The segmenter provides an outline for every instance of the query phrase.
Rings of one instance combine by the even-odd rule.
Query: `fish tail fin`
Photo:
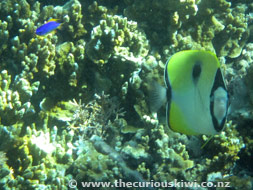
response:
[[[167,89],[159,84],[158,82],[153,81],[148,85],[150,85],[149,94],[149,103],[150,111],[153,113],[158,111],[166,102],[166,93]]]
[[[60,30],[62,30],[63,26],[62,28],[63,24],[64,23],[60,23],[60,24],[57,29]]]

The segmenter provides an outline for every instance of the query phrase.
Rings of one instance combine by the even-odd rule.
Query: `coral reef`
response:
[[[215,153],[214,154],[210,156],[212,157],[211,159],[207,158],[205,162],[207,166],[215,172],[220,171],[225,171],[229,173],[231,173],[229,171],[233,169],[235,163],[239,158],[238,154],[241,149],[246,147],[245,146],[242,136],[239,136],[239,132],[236,130],[236,126],[234,125],[230,122],[231,123],[227,123],[227,125],[224,131],[222,131],[220,135],[217,135],[213,137],[212,149],[219,150],[218,153],[219,154]]]
[[[39,81],[35,82],[31,85],[26,79],[17,77],[16,77],[12,84],[11,77],[8,73],[7,70],[3,70],[0,74],[0,81],[1,79],[0,86],[0,115],[1,123],[5,125],[9,125],[14,124],[17,122],[34,113],[35,111],[32,104],[31,103],[31,99],[32,95],[36,93],[38,91]]]
[[[87,54],[90,59],[95,63],[102,65],[108,62],[108,59],[113,56],[114,57],[123,60],[128,60],[134,62],[138,62],[141,58],[146,56],[148,54],[149,46],[144,33],[138,31],[137,24],[136,22],[128,21],[127,22],[127,18],[123,18],[117,15],[113,16],[108,15],[105,20],[101,20],[99,26],[94,27],[91,34],[91,40],[87,46]]]
[[[147,33],[152,44],[158,44],[165,55],[170,51],[170,55],[178,51],[185,49],[204,49],[214,51],[220,56],[227,56],[233,58],[239,56],[249,36],[249,32],[247,28],[247,20],[244,13],[247,11],[247,7],[241,4],[232,8],[231,3],[224,0],[218,0],[212,3],[207,0],[197,1],[174,1],[164,0],[162,1],[147,1],[143,2],[135,1],[128,1],[129,5],[126,9],[125,14],[130,18],[144,24],[142,26]]]
[[[26,129],[25,136],[19,137],[18,131],[15,131],[15,127],[11,130],[8,131],[6,127],[2,126],[0,128],[1,134],[1,138],[3,141],[0,145],[7,153],[8,161],[8,166],[10,167],[5,168],[6,172],[6,176],[0,179],[8,181],[8,183],[1,183],[1,188],[9,188],[14,187],[18,189],[31,188],[49,188],[68,189],[65,185],[68,181],[70,176],[64,175],[67,168],[67,164],[72,162],[72,152],[74,147],[71,143],[73,136],[73,132],[69,131],[70,132],[63,131],[62,136],[57,136],[58,127],[55,127],[51,130],[47,128],[45,132],[41,131],[36,131],[34,123],[31,127],[27,126]],[[15,157],[11,157],[14,153]],[[20,128],[21,126],[15,126]]]
[[[253,167],[251,162],[253,147],[252,135],[253,106],[252,65],[253,61],[252,28],[253,19],[252,15],[253,5],[250,1],[206,0],[169,0],[139,1],[135,0],[115,1],[90,1],[68,0],[63,1],[21,0],[0,1],[0,166],[0,189],[68,189],[68,182],[73,179],[77,181],[77,188],[82,188],[81,182],[107,181],[114,182],[115,180],[147,182],[154,181],[161,182],[177,180],[202,182],[203,181],[212,182],[229,181],[233,189],[252,189],[252,173]],[[222,64],[231,98],[231,110],[225,130],[211,139],[202,150],[201,146],[210,138],[205,136],[193,137],[171,131],[163,120],[166,113],[163,109],[156,114],[150,114],[148,95],[150,80],[155,80],[162,84],[166,60],[174,53],[186,49],[203,49],[215,52]],[[36,36],[35,30],[52,18],[58,20],[62,25],[55,31],[43,36]],[[149,185],[148,189],[155,189]]]

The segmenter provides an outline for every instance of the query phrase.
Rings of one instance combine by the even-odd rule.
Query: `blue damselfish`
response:
[[[47,34],[53,31],[59,27],[62,24],[58,22],[57,23],[58,19],[50,19],[49,21],[38,28],[36,30],[36,34],[42,36]]]

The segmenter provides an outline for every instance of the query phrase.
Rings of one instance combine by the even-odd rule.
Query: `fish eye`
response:
[[[194,81],[196,81],[199,77],[201,73],[201,66],[202,62],[198,60],[195,62],[194,68],[193,66],[192,76]]]

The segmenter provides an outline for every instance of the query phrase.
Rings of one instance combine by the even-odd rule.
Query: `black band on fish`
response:
[[[226,88],[220,68],[218,68],[216,74],[213,86],[211,91],[210,98],[210,110],[213,124],[216,131],[219,132],[222,130],[226,121],[228,106],[229,105],[228,100],[228,96]],[[219,105],[214,105],[220,103],[217,101],[220,101],[222,105],[220,106],[223,111],[223,107],[221,106],[225,105],[224,111],[225,109],[224,116],[220,121],[219,121],[217,117],[215,115],[219,114],[214,112],[216,111],[214,110],[219,109]],[[218,99],[216,102],[215,97],[216,99],[215,94],[216,93],[222,94],[220,95],[223,96],[223,99],[218,97]],[[224,94],[225,92],[225,96]],[[220,92],[217,92],[218,91]]]
[[[167,69],[168,63],[170,59],[166,62],[164,73],[164,80],[167,87],[167,89],[170,85],[169,80]],[[170,87],[170,88],[171,88],[172,87]]]
[[[198,60],[197,60],[193,68],[192,75],[194,83],[198,83],[197,82],[200,76],[202,68],[201,70],[201,68],[202,62]]]

